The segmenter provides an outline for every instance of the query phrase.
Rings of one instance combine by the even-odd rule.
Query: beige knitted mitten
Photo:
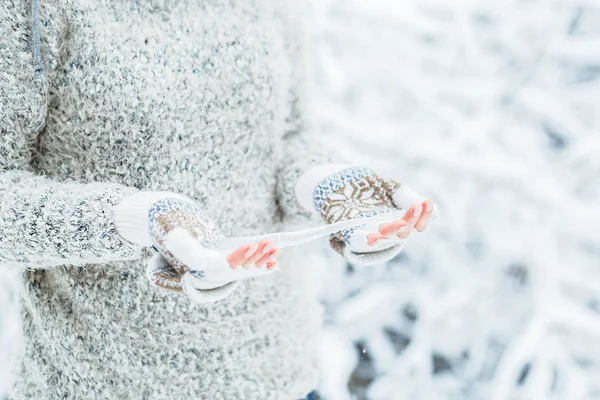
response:
[[[115,223],[120,234],[129,241],[153,247],[158,252],[148,263],[146,274],[151,284],[163,289],[180,292],[199,302],[213,302],[225,298],[238,286],[241,279],[252,278],[272,272],[266,268],[242,268],[234,270],[230,267],[225,254],[214,250],[213,246],[225,238],[213,221],[205,215],[196,202],[184,196],[161,192],[141,192],[125,199],[115,210]]]
[[[326,222],[330,224],[341,221],[384,214],[407,208],[413,203],[419,203],[425,200],[424,196],[419,195],[407,186],[389,178],[377,174],[369,168],[353,167],[338,165],[325,165],[308,172],[303,182],[299,182],[298,193],[301,202],[307,203],[306,186],[312,187],[312,202],[314,209],[318,211]],[[339,232],[331,236],[330,243],[333,249],[351,261],[363,264],[374,264],[386,262],[403,250],[407,240],[394,236],[373,246],[367,245],[367,236],[369,232],[377,232],[379,224],[369,224],[356,226]],[[438,213],[436,205],[432,218],[436,217]]]

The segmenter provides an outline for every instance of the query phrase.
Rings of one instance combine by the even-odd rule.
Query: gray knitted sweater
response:
[[[326,160],[315,151],[304,127],[300,89],[303,73],[294,66],[302,64],[299,1],[275,0],[43,0],[39,12],[43,74],[36,76],[32,52],[32,17],[30,0],[0,1],[0,268],[21,268],[25,284],[22,302],[25,342],[13,399],[299,399],[317,384],[313,357],[317,320],[316,305],[307,296],[296,257],[281,258],[282,272],[247,282],[227,300],[211,305],[200,305],[179,294],[162,292],[148,284],[143,273],[149,251],[127,242],[118,235],[113,222],[113,207],[126,196],[140,190],[179,192],[198,200],[226,235],[252,235],[276,230],[283,216],[296,218],[301,212],[292,190],[296,179],[310,166]]]

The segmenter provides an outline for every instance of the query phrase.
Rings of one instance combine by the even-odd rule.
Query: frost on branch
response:
[[[322,359],[330,361],[324,371],[322,390],[327,400],[358,398],[378,400],[423,399],[600,399],[600,114],[597,101],[600,97],[600,3],[591,0],[515,1],[357,1],[331,0],[314,4],[314,111],[322,138],[357,164],[365,164],[405,182],[439,202],[442,217],[425,235],[414,236],[403,254],[387,265],[373,268],[349,266],[333,257],[321,263],[322,299],[326,308],[330,345],[323,346]]]

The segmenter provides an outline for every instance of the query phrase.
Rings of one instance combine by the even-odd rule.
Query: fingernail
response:
[[[401,232],[407,229],[408,227],[408,225],[406,224],[400,227],[395,230],[396,233]]]
[[[433,202],[431,201],[427,201],[426,204],[426,210],[427,212],[431,212],[433,209]]]

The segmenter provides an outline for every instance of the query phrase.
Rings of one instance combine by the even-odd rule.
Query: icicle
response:
[[[280,248],[290,247],[309,242],[340,231],[362,225],[369,224],[383,223],[387,221],[392,221],[400,218],[404,215],[404,211],[398,211],[367,217],[358,218],[339,222],[323,226],[296,231],[288,232],[279,232],[267,234],[259,236],[239,237],[233,237],[225,238],[221,241],[213,244],[209,247],[220,252],[231,252],[244,245],[257,242],[263,240],[268,240],[274,243],[275,247]]]

